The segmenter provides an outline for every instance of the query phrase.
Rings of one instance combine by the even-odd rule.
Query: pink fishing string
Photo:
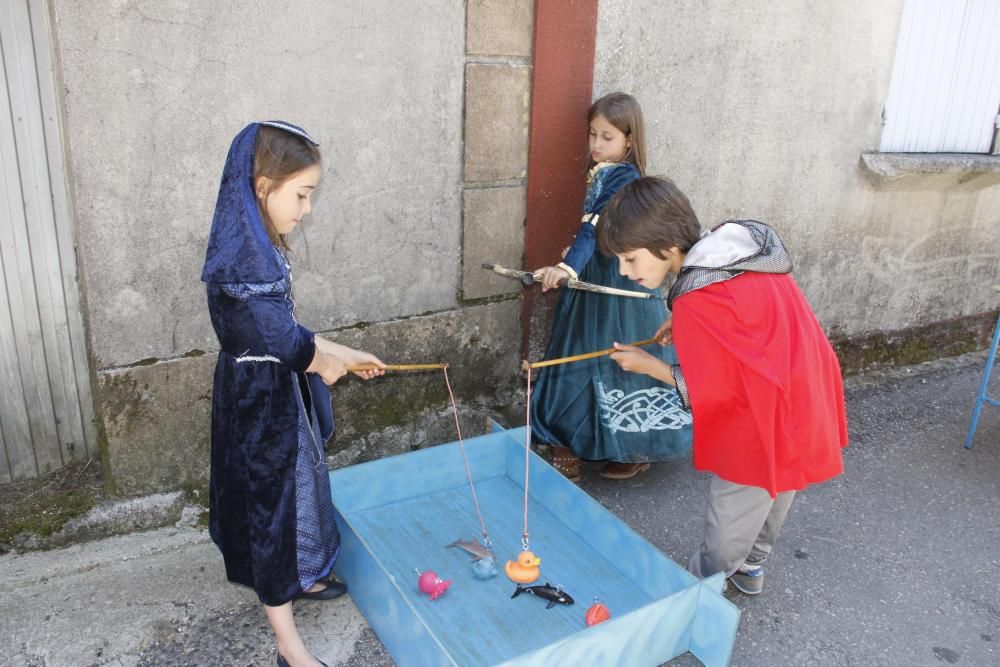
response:
[[[467,457],[461,432],[460,423],[457,407],[448,376],[447,369],[447,364],[443,366],[444,375],[452,406],[456,424],[456,428],[471,491],[476,511],[481,525],[483,538],[488,543],[489,539],[484,519],[481,513]]]
[[[528,509],[529,487],[529,461],[531,438],[530,411],[531,389],[531,369],[527,368],[527,375],[526,404],[526,430],[525,453],[525,472],[524,495],[524,522],[523,537],[525,550],[527,548],[528,540],[529,536],[528,531]]]

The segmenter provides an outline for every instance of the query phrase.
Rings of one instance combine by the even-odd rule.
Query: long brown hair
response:
[[[602,116],[612,125],[624,133],[627,138],[631,139],[631,144],[622,160],[634,164],[642,176],[646,174],[646,152],[644,123],[641,109],[636,99],[631,95],[621,92],[614,92],[601,97],[592,104],[588,112],[588,125],[596,116]],[[592,158],[588,158],[589,162],[588,169],[595,164]]]
[[[291,132],[261,124],[255,141],[253,182],[256,196],[256,183],[261,176],[270,179],[270,187],[263,193],[263,197],[258,196],[258,207],[268,235],[273,245],[284,249],[288,248],[284,235],[278,234],[263,205],[269,193],[278,188],[291,177],[303,170],[320,163],[320,153],[317,147]]]

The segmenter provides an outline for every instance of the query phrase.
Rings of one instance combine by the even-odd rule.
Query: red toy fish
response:
[[[418,587],[420,591],[430,596],[430,600],[435,600],[441,595],[450,587],[451,580],[441,580],[434,571],[426,571],[419,575]]]
[[[610,619],[610,612],[607,606],[600,602],[596,595],[593,603],[588,609],[585,615],[585,621],[587,626],[592,626]]]

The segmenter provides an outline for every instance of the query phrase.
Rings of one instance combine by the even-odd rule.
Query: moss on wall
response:
[[[894,366],[905,366],[943,357],[955,356],[984,348],[988,343],[993,327],[997,320],[997,311],[953,319],[891,332],[878,332],[857,336],[836,338],[831,341],[839,357],[844,375],[850,375],[869,370]]]
[[[0,486],[0,552],[5,550],[3,546],[21,533],[32,533],[45,538],[60,530],[70,519],[83,515],[106,497],[101,468],[95,459],[85,462],[73,462],[58,471],[42,477]]]

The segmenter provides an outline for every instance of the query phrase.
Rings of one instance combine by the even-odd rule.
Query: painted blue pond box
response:
[[[343,545],[335,571],[348,582],[352,598],[398,665],[532,665],[658,665],[688,651],[709,666],[729,664],[739,615],[738,609],[721,595],[722,574],[700,581],[659,551],[532,452],[529,459],[529,547],[541,558],[541,578],[533,583],[560,586],[575,599],[575,605],[546,607],[545,601],[525,594],[511,599],[516,585],[503,575],[503,563],[520,553],[524,506],[524,429],[499,430],[466,441],[465,446],[478,498],[501,574],[488,580],[475,577],[468,552],[445,546],[457,540],[482,537],[459,444],[451,443],[332,471],[331,486]],[[452,584],[436,601],[419,591],[417,571],[432,570]],[[611,610],[611,620],[588,627],[583,618],[595,595]]]

